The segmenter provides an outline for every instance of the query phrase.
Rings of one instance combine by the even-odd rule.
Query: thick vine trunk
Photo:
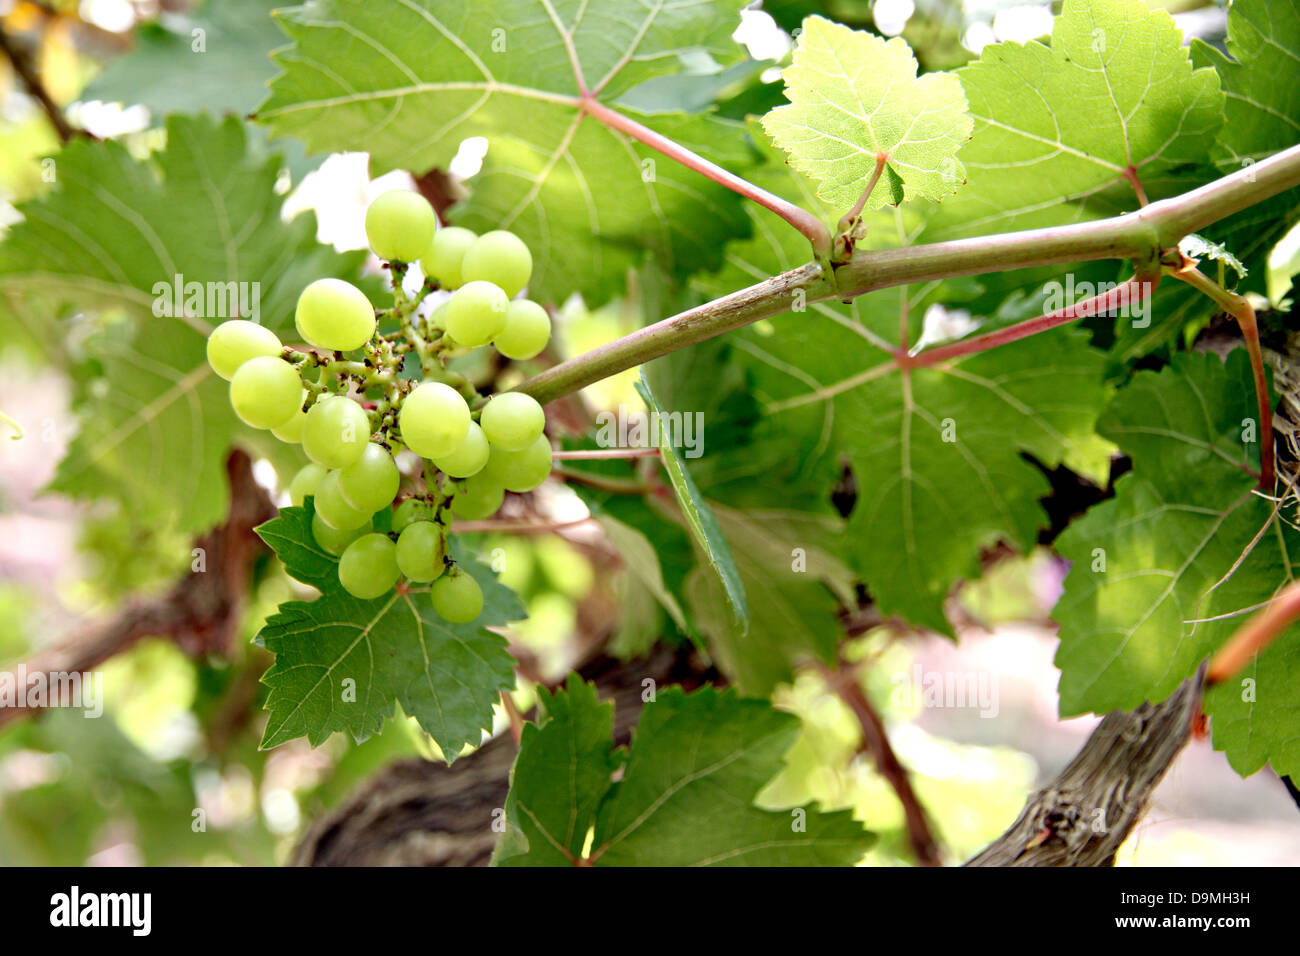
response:
[[[1110,866],[1115,853],[1145,811],[1152,791],[1187,741],[1201,705],[1200,673],[1163,703],[1107,715],[1072,762],[1053,782],[1035,794],[1010,830],[969,862],[968,866]],[[451,767],[421,760],[401,761],[380,772],[342,805],[318,819],[298,846],[292,863],[302,866],[397,865],[444,866],[486,866],[499,833],[493,826],[503,807],[516,748],[511,738],[503,735]],[[720,679],[716,672],[703,670],[691,654],[660,647],[648,658],[624,663],[602,655],[580,671],[586,679],[595,681],[602,696],[615,701],[615,738],[624,744],[640,712],[643,679],[652,678],[658,686],[678,682],[689,688]]]
[[[1187,741],[1201,712],[1204,665],[1166,701],[1154,705],[1147,703],[1132,711],[1115,711],[1107,715],[1069,765],[1053,781],[1030,798],[1018,819],[1002,836],[965,865],[970,866],[1110,866],[1117,851],[1146,810],[1153,791]]]

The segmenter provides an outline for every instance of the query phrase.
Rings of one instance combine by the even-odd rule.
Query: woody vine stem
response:
[[[583,113],[654,148],[665,155],[775,212],[810,239],[816,261],[650,325],[557,365],[524,382],[519,389],[545,404],[613,375],[685,347],[754,322],[790,311],[796,295],[808,303],[850,299],[882,288],[960,276],[1110,258],[1133,260],[1137,278],[1153,285],[1158,278],[1161,257],[1187,235],[1300,184],[1300,146],[1295,146],[1184,194],[1145,205],[1126,215],[1075,224],[883,250],[855,250],[844,263],[832,266],[825,255],[831,244],[830,230],[814,215],[748,182],[587,96],[580,101]],[[1024,321],[993,336],[957,343],[966,354],[1008,342],[1113,307],[1114,302],[1100,297],[1073,305],[1066,316],[1051,314]],[[911,363],[936,361],[923,352]],[[1149,286],[1137,294],[1150,295]]]
[[[517,389],[546,404],[610,376],[745,325],[790,311],[796,302],[846,301],[879,289],[960,276],[1104,259],[1129,259],[1135,276],[1114,290],[993,332],[911,354],[895,348],[890,361],[901,370],[930,365],[989,349],[1150,296],[1163,273],[1193,286],[1238,321],[1252,364],[1260,425],[1261,453],[1260,488],[1270,494],[1275,474],[1271,407],[1253,307],[1244,297],[1228,292],[1201,273],[1176,249],[1184,236],[1300,185],[1300,144],[1181,195],[1150,203],[1132,170],[1126,172],[1140,205],[1136,211],[1116,217],[1062,226],[882,250],[853,250],[851,231],[888,158],[878,156],[875,171],[857,204],[839,221],[837,238],[817,216],[735,175],[600,102],[584,90],[578,104],[581,113],[648,146],[775,213],[809,239],[815,261],[648,326],[557,365],[522,383]],[[1259,651],[1300,613],[1300,600],[1293,597],[1230,642],[1232,653],[1216,661],[1215,678],[1221,680],[1242,663],[1241,646]]]

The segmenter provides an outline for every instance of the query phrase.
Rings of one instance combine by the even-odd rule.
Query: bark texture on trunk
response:
[[[1002,836],[965,865],[972,866],[1113,866],[1115,853],[1146,810],[1151,794],[1187,741],[1200,715],[1204,666],[1164,702],[1154,705],[1147,703],[1132,711],[1114,711],[1106,716],[1076,756],[1055,780],[1032,796],[1017,820]]]

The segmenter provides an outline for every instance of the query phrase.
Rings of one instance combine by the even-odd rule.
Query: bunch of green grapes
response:
[[[541,406],[527,394],[509,391],[485,399],[465,377],[445,368],[449,357],[489,343],[510,360],[536,357],[550,340],[550,319],[543,306],[518,296],[532,276],[532,257],[526,245],[512,233],[497,229],[480,236],[460,227],[438,228],[433,208],[415,192],[391,191],[376,198],[366,211],[365,226],[370,247],[391,272],[394,307],[378,313],[360,288],[332,277],[315,280],[300,293],[295,314],[296,330],[309,349],[286,349],[273,331],[241,318],[215,328],[206,345],[210,365],[230,383],[230,402],[243,422],[300,446],[311,461],[291,481],[288,494],[296,507],[314,500],[312,532],[318,546],[338,557],[340,586],[359,599],[382,598],[402,580],[427,588],[435,611],[452,622],[469,622],[480,615],[484,599],[478,583],[448,556],[447,511],[463,519],[487,518],[500,508],[506,492],[527,493],[543,483],[551,471],[552,451]],[[407,296],[402,282],[411,263],[419,261],[425,280],[418,297]],[[452,294],[427,318],[417,308],[429,293],[446,289]],[[394,456],[405,448],[425,461],[404,476]],[[420,379],[400,375],[411,352],[419,359]],[[381,334],[380,319],[396,319],[397,331]]]

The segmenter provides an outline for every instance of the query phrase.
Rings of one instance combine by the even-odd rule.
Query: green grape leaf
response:
[[[643,376],[635,385],[646,403],[653,421],[664,423],[656,429],[661,462],[669,477],[688,528],[722,585],[723,592],[736,624],[742,633],[749,627],[749,615],[745,592],[730,548],[709,505],[700,493],[674,444],[674,429],[667,424],[669,420]]]
[[[722,66],[740,59],[743,50],[731,40],[742,0],[715,3],[645,4],[637,0],[608,0],[599,4],[555,4],[547,0],[366,0],[321,0],[277,14],[293,45],[274,54],[282,70],[257,115],[278,135],[298,136],[313,150],[366,149],[377,172],[399,167],[418,172],[447,166],[466,137],[484,136],[490,145],[481,171],[469,181],[471,196],[455,210],[456,223],[476,229],[510,228],[529,243],[535,260],[531,296],[559,302],[575,289],[595,303],[621,292],[629,269],[639,268],[648,250],[666,270],[679,275],[717,266],[724,239],[744,230],[746,221],[738,196],[598,122],[582,109],[581,90],[608,106],[648,79],[676,73],[688,52],[707,54]],[[733,168],[746,160],[735,125],[705,114],[646,115],[623,110],[660,133]]]
[[[1060,536],[1056,548],[1073,564],[1053,615],[1059,623],[1060,710],[1063,715],[1127,708],[1166,697],[1259,606],[1291,580],[1300,550],[1300,535],[1279,518],[1275,504],[1256,492],[1258,460],[1257,414],[1248,355],[1237,348],[1224,361],[1212,354],[1180,353],[1160,372],[1141,371],[1119,393],[1098,426],[1132,458],[1134,471],[1117,481],[1115,497],[1094,507]],[[1233,747],[1243,743],[1239,727]]]
[[[1239,675],[1208,690],[1205,699],[1205,710],[1212,718],[1213,747],[1224,752],[1229,763],[1243,778],[1269,764],[1277,774],[1294,778],[1300,773],[1300,739],[1294,731],[1300,724],[1300,699],[1295,690],[1300,684],[1300,629],[1293,628],[1278,638]],[[1234,620],[1239,625],[1244,619],[1239,617]]]
[[[686,582],[691,615],[705,635],[722,671],[744,694],[767,697],[780,684],[794,681],[794,667],[814,659],[831,664],[845,631],[838,613],[841,606],[852,606],[854,574],[836,556],[845,550],[842,518],[791,510],[731,509],[712,503],[720,525],[735,548],[737,567],[750,604],[750,625],[743,633],[721,608],[720,588],[714,576],[699,568]]]
[[[79,95],[79,99],[146,105],[157,117],[172,112],[230,112],[247,115],[265,96],[267,84],[276,72],[269,53],[284,40],[270,13],[278,5],[272,0],[222,0],[206,3],[194,17],[173,17],[141,25],[133,34],[134,46],[129,52],[113,58]],[[176,82],[160,82],[160,77],[176,78]]]
[[[1064,463],[1088,475],[1105,477],[1109,444],[1095,435],[1094,424],[1109,397],[1104,380],[1105,357],[1079,329],[1060,328],[988,351],[904,371],[895,355],[905,324],[909,344],[918,342],[924,311],[946,291],[933,283],[925,287],[888,289],[857,298],[850,307],[821,302],[732,333],[737,359],[749,369],[764,417],[755,432],[837,478],[842,458],[851,466],[857,493],[845,540],[846,563],[861,574],[881,613],[951,634],[942,606],[954,583],[980,575],[980,551],[1001,540],[1027,550],[1048,518],[1038,502],[1050,486],[1026,454],[1048,467]],[[754,211],[755,238],[728,246],[728,269],[699,283],[708,290],[741,284],[743,277],[775,274],[800,264],[804,252],[767,210]],[[899,246],[914,225],[907,208],[896,225],[893,211],[873,214],[863,247]],[[778,194],[798,197],[803,186],[783,165],[767,164],[755,180]]]
[[[609,543],[621,557],[630,574],[644,586],[667,613],[680,630],[687,632],[690,628],[678,597],[665,580],[664,568],[654,544],[645,533],[607,513],[599,513],[597,518]]]
[[[1216,158],[1228,168],[1239,167],[1243,162],[1256,161],[1295,144],[1300,135],[1300,86],[1288,81],[1295,73],[1300,55],[1300,10],[1294,2],[1279,3],[1268,0],[1235,0],[1228,12],[1227,54],[1196,38],[1191,45],[1191,60],[1199,66],[1214,68],[1220,77],[1226,96],[1226,120],[1215,147]]]
[[[147,160],[135,160],[119,142],[74,141],[56,158],[57,187],[44,197],[19,205],[25,220],[13,227],[0,247],[0,286],[8,295],[66,302],[95,316],[98,328],[88,340],[76,404],[80,427],[51,487],[82,499],[111,495],[129,503],[142,519],[168,523],[187,533],[205,530],[224,517],[229,499],[224,464],[231,443],[254,437],[230,409],[227,384],[208,368],[205,352],[207,332],[234,313],[235,302],[258,303],[261,323],[278,332],[292,327],[293,304],[302,287],[320,276],[356,277],[365,259],[360,253],[340,255],[316,243],[313,216],[281,222],[275,185],[279,161],[249,153],[240,121],[173,115],[166,124],[168,147]],[[176,317],[154,314],[162,290],[173,290],[181,280],[183,301],[192,282],[203,292],[190,309],[177,302]]]
[[[1221,172],[1228,173],[1300,142],[1300,86],[1294,79],[1300,55],[1300,10],[1295,3],[1279,3],[1268,0],[1236,0],[1228,10],[1227,55],[1197,39],[1191,45],[1192,62],[1218,70],[1226,97],[1226,120],[1212,154]],[[1228,246],[1252,271],[1242,286],[1243,290],[1264,292],[1266,272],[1264,265],[1273,247],[1300,219],[1300,189],[1294,189],[1231,216],[1207,229],[1208,237]]]
[[[322,591],[317,600],[285,602],[266,622],[257,639],[277,658],[262,680],[271,689],[266,705],[270,713],[262,744],[265,749],[304,735],[314,747],[336,731],[346,731],[359,741],[379,731],[398,703],[435,740],[450,763],[466,744],[478,745],[482,732],[492,728],[493,707],[501,691],[514,688],[514,665],[505,639],[488,629],[526,616],[516,596],[484,566],[455,552],[456,559],[482,586],[485,609],[475,622],[454,625],[433,612],[426,586],[409,586],[373,600],[361,600],[345,592],[337,582],[337,559],[317,546],[310,532],[313,504],[289,508],[257,530],[295,578]]]
[[[675,687],[663,691],[644,707],[625,763],[608,738],[612,717],[611,707],[596,703],[594,689],[571,677],[568,690],[544,699],[545,716],[538,726],[525,729],[506,807],[507,831],[494,859],[498,865],[551,865],[582,860],[581,849],[592,835],[585,861],[595,866],[668,866],[711,865],[778,866],[851,865],[859,860],[875,839],[844,811],[821,813],[813,806],[778,812],[753,806],[758,792],[781,769],[782,759],[799,732],[798,718],[774,710],[769,703],[707,688],[688,694]],[[621,762],[623,775],[616,785],[611,778]]]
[[[765,131],[790,155],[791,164],[817,182],[819,197],[845,212],[854,204],[874,174],[879,160],[885,160],[885,182],[872,191],[865,208],[872,209],[918,197],[938,200],[957,191],[966,174],[955,153],[971,137],[972,123],[960,80],[953,74],[933,72],[917,77],[918,64],[905,40],[897,37],[889,40],[815,16],[805,19],[790,66],[782,72],[789,104],[772,109],[762,120]]]
[[[611,788],[612,776],[622,762],[612,746],[613,703],[598,701],[595,686],[570,673],[566,687],[552,692],[538,688],[538,720],[524,725],[518,753],[510,775],[510,787],[505,806],[507,828],[494,851],[492,864],[512,866],[566,866],[580,859],[600,804]]]
[[[1019,230],[1104,216],[1135,209],[1138,201],[1126,175],[1133,170],[1151,199],[1194,186],[1178,167],[1203,163],[1223,119],[1224,97],[1214,70],[1193,68],[1179,31],[1166,10],[1151,10],[1143,0],[1065,0],[1048,46],[1039,42],[989,44],[979,59],[958,70],[975,124],[973,138],[961,153],[970,181],[959,197],[944,205],[927,237]]]

